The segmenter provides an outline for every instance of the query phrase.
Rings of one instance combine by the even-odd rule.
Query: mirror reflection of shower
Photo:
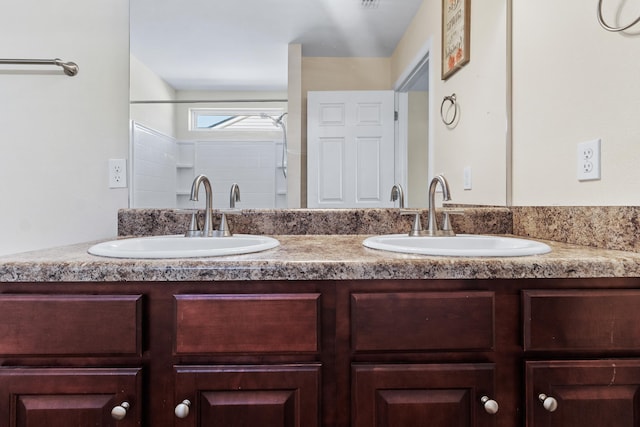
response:
[[[281,128],[283,135],[282,165],[282,169],[284,177],[287,178],[287,154],[288,150],[287,145],[287,137],[286,126],[284,120],[285,116],[289,113],[285,112],[276,118],[265,113],[261,113],[260,116],[262,118],[269,119],[273,122],[274,126]]]

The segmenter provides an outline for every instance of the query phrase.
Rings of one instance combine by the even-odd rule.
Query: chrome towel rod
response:
[[[65,74],[69,76],[74,76],[78,74],[79,68],[74,62],[64,62],[60,59],[56,58],[51,60],[33,59],[0,59],[0,64],[30,65],[53,65],[57,66],[62,67]]]

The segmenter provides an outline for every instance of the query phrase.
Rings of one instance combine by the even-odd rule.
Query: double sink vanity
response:
[[[12,426],[297,426],[301,427],[472,426],[637,426],[637,399],[640,377],[640,254],[516,236],[514,210],[503,208],[464,208],[451,222],[459,234],[438,250],[463,250],[481,235],[493,236],[491,244],[513,243],[551,250],[513,257],[489,252],[482,242],[481,253],[424,255],[411,250],[424,237],[401,238],[412,226],[412,219],[395,209],[247,211],[228,217],[235,241],[260,251],[208,257],[103,257],[87,253],[95,242],[2,257],[0,261],[0,424]],[[169,236],[180,234],[189,227],[189,215],[173,210],[122,210],[118,216],[120,236]],[[390,244],[400,251],[375,249],[375,244]],[[158,251],[167,242],[146,238]]]

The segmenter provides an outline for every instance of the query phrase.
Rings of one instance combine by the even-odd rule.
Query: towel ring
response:
[[[602,10],[602,6],[603,0],[599,0],[598,2],[597,17],[598,21],[603,28],[608,31],[613,32],[621,32],[626,30],[639,23],[640,21],[640,17],[639,17],[629,24],[625,26],[619,27],[612,27],[606,23],[603,17]]]
[[[445,96],[442,102],[441,107],[441,117],[444,123],[448,126],[454,123],[456,119],[458,111],[458,107],[455,92],[449,96]],[[445,118],[444,107],[447,102],[451,104],[447,110],[447,113],[452,107],[454,111],[453,116],[449,121]]]

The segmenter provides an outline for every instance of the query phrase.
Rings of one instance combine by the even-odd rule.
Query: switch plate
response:
[[[463,189],[466,190],[471,190],[472,188],[472,174],[471,167],[468,166],[463,168]]]
[[[109,173],[109,188],[127,188],[127,182],[126,159],[109,159],[108,171]]]
[[[600,138],[595,140],[583,142],[578,144],[577,155],[577,177],[579,181],[598,180],[601,178],[601,142]]]

